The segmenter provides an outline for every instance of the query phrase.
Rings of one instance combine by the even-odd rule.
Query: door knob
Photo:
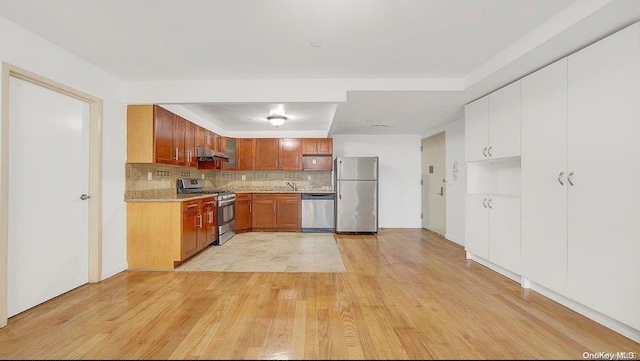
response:
[[[90,198],[91,197],[86,194],[82,194],[80,197],[81,200],[86,200]]]

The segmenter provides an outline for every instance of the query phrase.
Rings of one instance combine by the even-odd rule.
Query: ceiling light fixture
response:
[[[284,112],[283,106],[281,104],[279,107],[275,109],[270,111],[270,115],[265,118],[269,121],[270,125],[271,124],[277,128],[278,127],[284,124],[287,119],[288,119]]]

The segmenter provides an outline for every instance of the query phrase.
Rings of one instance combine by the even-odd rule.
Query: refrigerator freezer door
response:
[[[378,225],[377,218],[377,181],[349,181],[339,180],[337,187],[336,232],[377,232]]]
[[[378,157],[338,157],[336,160],[336,170],[338,179],[347,180],[378,180]]]

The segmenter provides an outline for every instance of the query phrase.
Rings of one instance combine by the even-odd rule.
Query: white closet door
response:
[[[464,106],[465,108],[465,157],[466,161],[472,161],[486,159],[483,150],[488,147],[489,126],[488,97],[486,96]]]
[[[556,62],[522,79],[522,147],[521,170],[522,259],[523,275],[533,281],[560,294],[567,295],[567,121],[567,57]]]
[[[486,205],[488,201],[488,196],[479,194],[466,194],[465,221],[465,248],[468,252],[487,260],[489,259],[489,244],[488,233],[489,235],[488,209]]]
[[[569,249],[568,267],[569,297],[640,330],[640,190],[640,23],[637,23],[570,56],[568,64],[568,152],[569,172],[575,172],[569,191],[568,235]]]
[[[500,89],[490,94],[489,95],[489,142],[491,158],[499,158],[516,156],[520,156],[521,138],[521,94],[520,89],[521,81],[519,80]]]
[[[489,261],[517,274],[521,274],[521,243],[520,202],[520,198],[516,197],[507,197],[491,196],[488,201],[489,213]]]
[[[89,269],[88,232],[88,200],[80,200],[81,193],[88,193],[89,105],[81,101],[42,87],[12,77],[10,81],[9,148],[9,222],[7,286],[8,315],[12,316],[88,282]]]

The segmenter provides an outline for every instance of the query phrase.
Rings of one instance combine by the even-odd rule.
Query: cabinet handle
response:
[[[197,216],[199,220],[198,223],[198,227],[201,228],[202,228],[203,224],[202,223],[202,217],[203,219],[202,215],[199,215]]]
[[[196,207],[199,205],[197,204],[190,204],[192,205],[187,205],[187,208],[191,208]]]
[[[488,149],[488,154],[491,158],[492,155],[491,153],[492,147],[491,145]]]
[[[213,211],[210,211],[209,214],[210,219],[209,222],[211,224],[213,224]]]
[[[572,180],[572,178],[574,174],[574,172],[570,172],[567,179],[570,185],[573,186],[574,184]]]
[[[562,185],[564,185],[564,183],[561,178],[563,177],[565,173],[564,172],[563,170],[558,176],[558,178],[557,178],[559,183]]]
[[[179,150],[177,146],[175,149],[175,160],[178,160],[178,154]]]
[[[488,208],[491,209],[492,209],[491,203],[492,199],[490,198],[489,197],[487,204]]]
[[[252,203],[249,203],[249,212],[252,213]]]
[[[483,149],[483,153],[484,157],[487,157],[487,153],[486,153],[488,148],[486,147]]]
[[[487,198],[485,198],[482,203],[485,209],[486,207],[487,209],[487,206],[486,201],[487,203]]]

